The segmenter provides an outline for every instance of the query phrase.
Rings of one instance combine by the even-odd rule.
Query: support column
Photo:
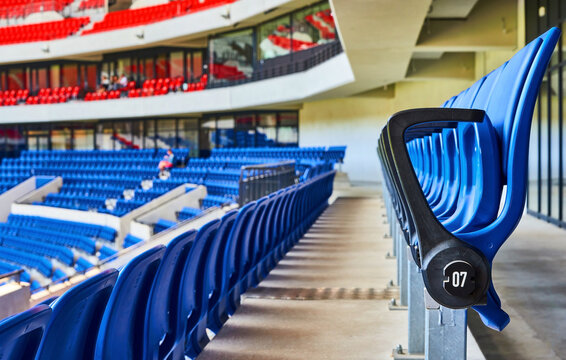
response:
[[[400,306],[407,306],[408,304],[408,247],[406,243],[402,234],[402,231],[398,225],[397,230],[398,237],[397,242],[399,245],[397,254],[398,268],[399,272],[398,274],[399,280],[398,284],[400,293]]]
[[[440,309],[426,310],[425,353],[425,359],[432,360],[466,360],[467,322],[467,310],[456,310],[450,309],[440,306]]]
[[[409,354],[425,354],[425,315],[424,292],[424,285],[421,273],[415,262],[411,258],[408,262],[408,336],[408,350]]]

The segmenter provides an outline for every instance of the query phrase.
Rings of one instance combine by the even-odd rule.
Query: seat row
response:
[[[330,147],[298,147],[294,148],[290,147],[275,148],[271,147],[262,148],[258,147],[252,148],[216,148],[211,151],[211,158],[227,158],[231,159],[240,158],[261,158],[268,159],[268,158],[289,159],[328,160],[326,161],[342,162],[345,155],[346,146],[332,146]]]
[[[90,237],[96,239],[101,239],[112,242],[114,241],[117,234],[116,230],[110,227],[101,225],[90,224],[79,222],[46,218],[47,217],[19,215],[10,214],[8,218],[8,223],[25,227],[30,227],[41,228],[49,230],[62,230],[68,233]]]
[[[81,34],[85,35],[124,28],[153,23],[185,15],[189,12],[199,11],[208,8],[233,2],[234,0],[177,0],[163,4],[135,9],[129,9],[111,12],[106,14],[103,20],[95,23],[92,29],[85,31]]]
[[[81,17],[79,18],[69,18],[48,22],[41,23],[0,27],[0,45],[14,44],[18,43],[38,41],[44,41],[56,39],[65,38],[76,33],[84,26],[90,22],[90,17]]]
[[[544,74],[560,34],[560,29],[553,28],[527,45],[501,66],[479,80],[469,88],[445,102],[441,108],[407,110],[393,115],[381,133],[378,149],[387,189],[406,242],[422,275],[428,294],[440,305],[457,309],[471,307],[478,312],[486,325],[500,331],[509,323],[509,316],[501,308],[501,303],[491,278],[492,263],[498,250],[509,237],[521,218],[525,204],[527,181],[528,144],[533,110]]]
[[[226,214],[221,219],[209,222],[196,232],[192,230],[177,237],[165,247],[160,245],[138,255],[119,271],[112,269],[106,270],[76,286],[48,305],[40,305],[0,322],[0,354],[5,358],[14,359],[60,360],[71,359],[184,359],[186,355],[194,359],[208,342],[207,329],[217,334],[225,321],[238,309],[241,294],[258,284],[301,237],[327,206],[327,201],[332,192],[333,172],[310,181],[285,189]]]
[[[50,11],[60,12],[67,6],[72,3],[72,0],[53,0],[49,1],[35,0],[2,0],[0,3],[0,18],[19,18],[24,17],[30,14],[41,12]]]

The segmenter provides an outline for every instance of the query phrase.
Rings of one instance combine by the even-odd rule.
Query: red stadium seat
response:
[[[102,21],[95,23],[92,29],[83,31],[82,35],[95,33],[157,22],[184,15],[190,12],[194,12],[234,2],[235,0],[177,0],[163,4],[136,9],[128,9],[107,13]],[[83,3],[91,1],[98,1],[96,0],[83,0]]]
[[[78,18],[68,18],[60,20],[42,23],[0,27],[0,45],[5,45],[26,42],[43,41],[55,39],[65,38],[78,32],[82,27],[90,22],[90,17],[82,17]]]

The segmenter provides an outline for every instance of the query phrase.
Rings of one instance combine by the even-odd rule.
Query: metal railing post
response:
[[[426,323],[425,338],[425,359],[430,360],[466,360],[467,350],[466,346],[467,336],[467,310],[457,310],[449,309],[441,306],[437,309],[427,309],[425,319]]]
[[[424,284],[421,273],[415,262],[409,258],[408,265],[408,348],[409,354],[424,354],[425,350],[425,314],[424,291]]]

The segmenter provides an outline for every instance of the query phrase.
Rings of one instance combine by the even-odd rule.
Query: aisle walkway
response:
[[[397,291],[387,288],[387,283],[395,277],[395,260],[385,260],[386,253],[391,250],[391,240],[383,238],[386,230],[383,203],[376,192],[354,189],[342,195],[331,205],[310,230],[258,287],[246,293],[240,308],[205,349],[198,359],[390,359],[392,350],[397,343],[407,344],[407,313],[403,311],[389,311],[387,305],[390,299],[398,296]]]

